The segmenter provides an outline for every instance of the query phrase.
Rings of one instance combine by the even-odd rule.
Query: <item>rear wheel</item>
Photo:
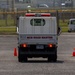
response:
[[[56,62],[57,61],[57,57],[56,55],[53,59],[53,62]]]
[[[56,62],[57,61],[57,57],[50,57],[49,55],[48,60],[48,62]]]
[[[22,60],[23,60],[21,56],[19,54],[18,59],[19,60],[17,61],[22,62]]]
[[[18,57],[18,61],[21,62],[27,62],[27,57],[24,55],[20,54]]]
[[[27,56],[22,54],[21,53],[20,49],[19,48],[18,55],[18,61],[21,62],[27,62]]]
[[[48,62],[51,62],[52,61],[51,57],[48,56]]]
[[[48,61],[50,62],[53,61],[51,62],[56,62],[57,60],[57,48],[55,48],[55,54],[48,56]]]

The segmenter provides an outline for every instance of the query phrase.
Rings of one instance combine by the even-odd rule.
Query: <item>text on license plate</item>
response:
[[[44,46],[42,45],[36,45],[36,49],[44,49]]]

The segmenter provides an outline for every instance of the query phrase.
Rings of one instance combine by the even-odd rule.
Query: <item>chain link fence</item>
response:
[[[1,30],[0,28],[1,31],[2,27],[15,28],[14,31],[15,33],[16,29],[17,21],[17,16],[24,16],[25,13],[29,11],[25,10],[19,10],[15,12],[9,12],[8,10],[8,12],[5,10],[1,10],[0,13],[0,26]],[[63,10],[59,9],[60,10],[52,9],[36,9],[38,10],[34,9],[36,10],[32,10],[29,12],[38,12],[36,13],[41,12],[47,12],[51,13],[51,16],[56,16],[56,11],[58,11],[59,23],[60,26],[65,27],[66,27],[69,19],[71,18],[75,18],[75,9],[61,9]],[[12,30],[11,28],[10,30]],[[4,30],[3,29],[3,31],[4,31]]]

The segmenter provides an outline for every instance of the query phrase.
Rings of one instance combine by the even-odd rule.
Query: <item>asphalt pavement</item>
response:
[[[17,49],[17,42],[18,44],[17,35],[0,35],[0,75],[75,75],[75,57],[73,56],[72,55],[73,52],[75,47],[75,33],[63,33],[59,36],[58,41],[58,58],[56,63],[52,62],[47,62],[47,58],[43,59],[45,58],[29,58],[27,63],[22,63],[18,62],[18,57],[16,56],[15,58],[13,54],[14,52],[14,48],[16,47]]]

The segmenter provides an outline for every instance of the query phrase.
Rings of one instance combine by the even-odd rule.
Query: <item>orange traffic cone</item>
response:
[[[72,55],[73,56],[75,56],[75,47]]]
[[[74,49],[75,51],[75,48]]]
[[[75,56],[75,52],[73,52],[73,56]]]
[[[14,48],[14,56],[17,56],[17,50],[18,49]]]

